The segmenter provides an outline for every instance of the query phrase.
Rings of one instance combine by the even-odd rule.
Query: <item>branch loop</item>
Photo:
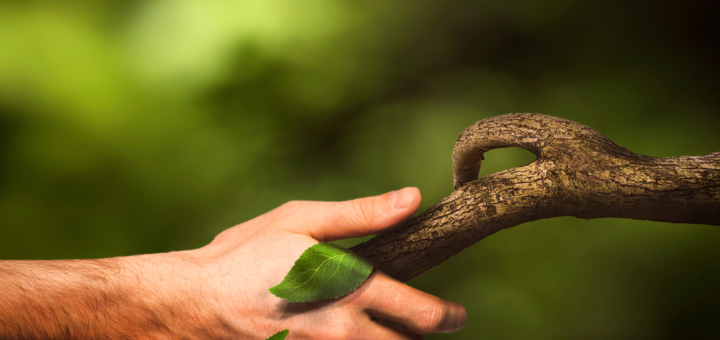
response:
[[[588,127],[572,121],[546,115],[521,113],[497,116],[479,121],[466,128],[457,139],[453,154],[454,187],[458,189],[469,182],[477,180],[483,158],[484,153],[493,149],[509,147],[517,147],[525,149],[536,155],[538,161],[565,162],[567,158],[594,151],[601,151],[634,155],[632,152],[618,146],[604,136]],[[572,140],[577,141],[594,142],[591,150],[586,147],[580,148],[577,143],[567,143]],[[584,147],[588,143],[582,143]]]

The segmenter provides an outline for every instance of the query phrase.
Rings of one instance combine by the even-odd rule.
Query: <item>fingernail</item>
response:
[[[413,199],[414,197],[414,193],[412,188],[404,188],[404,189],[393,191],[389,193],[387,197],[389,202],[394,208],[398,209],[407,208]]]
[[[461,317],[457,319],[457,324],[456,324],[454,329],[452,332],[458,331],[459,330],[463,328],[466,322],[467,317],[467,313],[465,309],[460,304],[459,308],[461,313]]]

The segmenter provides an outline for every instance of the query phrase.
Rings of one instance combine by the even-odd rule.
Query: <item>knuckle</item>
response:
[[[323,332],[318,338],[322,340],[342,340],[349,339],[349,333],[346,327],[339,327],[335,326],[328,329]]]
[[[210,244],[215,245],[230,244],[234,241],[238,240],[241,236],[241,231],[240,227],[242,224],[231,227],[224,230],[215,236],[213,240]]]
[[[281,206],[276,209],[283,211],[293,210],[298,208],[302,205],[302,201],[293,200],[282,204]]]
[[[310,202],[308,201],[293,200],[285,203],[274,209],[271,213],[271,215],[284,217],[293,216],[303,213],[307,209]]]
[[[375,218],[375,214],[371,204],[365,200],[361,199],[352,201],[351,205],[351,209],[349,209],[351,222],[357,225],[368,225],[372,224]]]
[[[230,233],[232,233],[232,228],[230,228],[223,231],[216,235],[211,243],[212,244],[224,243],[230,239]]]
[[[447,315],[449,311],[447,304],[429,304],[423,307],[420,311],[417,327],[421,333],[437,333],[443,330],[442,327]]]
[[[344,304],[348,306],[352,309],[362,309],[371,304],[375,297],[375,293],[372,289],[368,289],[372,284],[373,277],[371,273],[371,276],[362,284],[356,290],[345,296],[340,298]]]

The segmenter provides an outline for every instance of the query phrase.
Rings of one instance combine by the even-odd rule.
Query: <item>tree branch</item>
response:
[[[453,165],[456,191],[420,215],[408,221],[403,228],[374,238],[351,249],[369,258],[384,272],[402,281],[406,281],[437,265],[471,245],[500,230],[539,219],[562,216],[572,216],[584,219],[614,217],[669,222],[720,225],[720,152],[704,156],[686,156],[674,158],[656,158],[635,154],[588,127],[565,119],[537,114],[508,114],[479,121],[467,128],[457,140],[453,155]],[[534,162],[477,179],[484,153],[493,148],[518,147],[529,150],[538,157]]]

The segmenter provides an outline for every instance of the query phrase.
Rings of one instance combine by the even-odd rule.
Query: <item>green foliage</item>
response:
[[[289,329],[285,329],[273,335],[267,339],[265,340],[284,340],[287,336],[289,333]]]
[[[292,302],[309,302],[327,299],[335,299],[348,294],[353,291],[363,283],[372,272],[374,265],[367,259],[345,248],[329,243],[318,243],[306,249],[280,284],[271,288],[270,292],[279,297]]]

